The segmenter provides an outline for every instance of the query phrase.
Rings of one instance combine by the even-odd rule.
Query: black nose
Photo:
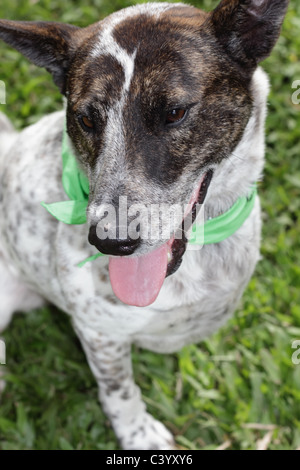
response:
[[[118,238],[112,239],[111,238],[101,239],[97,236],[96,226],[91,226],[89,233],[89,243],[97,248],[101,253],[109,255],[122,256],[130,255],[134,253],[140,243],[140,238],[134,240],[130,238],[122,239]]]

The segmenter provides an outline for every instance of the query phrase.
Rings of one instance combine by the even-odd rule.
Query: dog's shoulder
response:
[[[61,197],[61,180],[62,166],[61,159],[62,137],[65,116],[65,112],[58,112],[45,116],[36,123],[15,134],[14,138],[9,150],[9,159],[3,159],[1,163],[1,172],[3,184],[7,191],[14,192],[11,198],[15,201],[18,193],[22,194],[22,198],[36,202],[35,194],[38,199],[44,196],[51,197],[54,191],[59,192],[58,196]],[[30,190],[30,197],[26,197],[28,192]]]

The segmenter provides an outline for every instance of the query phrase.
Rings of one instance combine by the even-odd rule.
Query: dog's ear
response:
[[[215,35],[226,51],[232,58],[243,66],[253,70],[257,64],[269,56],[278,38],[288,5],[289,0],[222,0],[218,7],[213,11],[210,17],[209,22],[213,29]]]
[[[24,55],[31,61],[38,66],[46,68],[53,76],[54,81],[62,93],[65,94],[66,76],[71,58],[75,49],[77,33],[80,28],[67,24],[51,22],[31,22],[0,20],[0,38],[16,49]]]

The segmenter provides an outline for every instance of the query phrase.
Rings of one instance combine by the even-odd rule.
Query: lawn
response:
[[[261,261],[232,320],[219,332],[200,344],[184,348],[178,355],[164,356],[134,349],[133,353],[135,374],[150,412],[165,423],[175,435],[177,444],[184,449],[255,449],[261,447],[271,449],[296,449],[300,447],[300,366],[292,363],[292,342],[300,339],[300,111],[300,93],[293,96],[292,84],[300,78],[300,1],[292,0],[281,37],[271,57],[263,65],[270,75],[272,87],[267,124],[267,148],[265,178],[259,189],[262,201],[264,223]],[[54,308],[15,316],[10,328],[4,335],[7,352],[7,366],[0,366],[6,374],[7,386],[1,398],[0,421],[0,449],[118,449],[118,444],[107,420],[97,402],[97,390],[79,343],[72,330],[68,317]],[[20,54],[0,43],[0,79],[6,83],[7,101],[0,109],[8,114],[18,128],[26,126],[45,114],[61,108],[61,98],[49,75],[30,64]],[[10,19],[63,21],[85,26],[115,10],[137,2],[126,0],[11,0],[0,4],[0,17]],[[213,8],[219,2],[209,0],[193,1],[194,5],[207,9]]]

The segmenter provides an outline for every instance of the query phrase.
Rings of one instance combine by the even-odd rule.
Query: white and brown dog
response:
[[[104,232],[115,230],[115,236],[100,237],[96,227],[107,216],[98,209],[106,205],[119,209],[120,198],[126,197],[127,207],[140,204],[150,207],[161,203],[187,205],[205,202],[205,219],[213,219],[227,213],[241,198],[246,199],[262,173],[264,160],[264,128],[268,80],[257,64],[269,55],[279,35],[289,0],[223,0],[213,12],[207,13],[183,4],[151,3],[128,8],[84,29],[61,23],[0,21],[0,38],[49,71],[66,99],[66,111],[47,116],[20,133],[16,133],[4,115],[0,117],[0,331],[6,327],[15,311],[29,311],[49,301],[72,316],[73,323],[99,387],[99,398],[124,449],[168,449],[173,447],[173,438],[164,426],[147,413],[132,374],[130,347],[132,343],[156,352],[171,353],[192,342],[197,342],[223,325],[235,309],[259,259],[260,229],[260,205],[257,197],[249,216],[232,234],[221,241],[204,245],[201,250],[188,250],[185,232],[180,240],[173,236],[183,219],[175,215],[169,240],[140,236],[147,223],[145,215],[138,214],[137,237],[122,235],[120,215],[114,224],[106,221]],[[52,217],[40,204],[69,200],[62,183],[61,143],[66,119],[68,145],[76,156],[81,173],[88,179],[89,189],[86,223],[68,225]],[[106,255],[79,268],[77,264],[98,250]],[[127,226],[136,218],[128,211]]]

